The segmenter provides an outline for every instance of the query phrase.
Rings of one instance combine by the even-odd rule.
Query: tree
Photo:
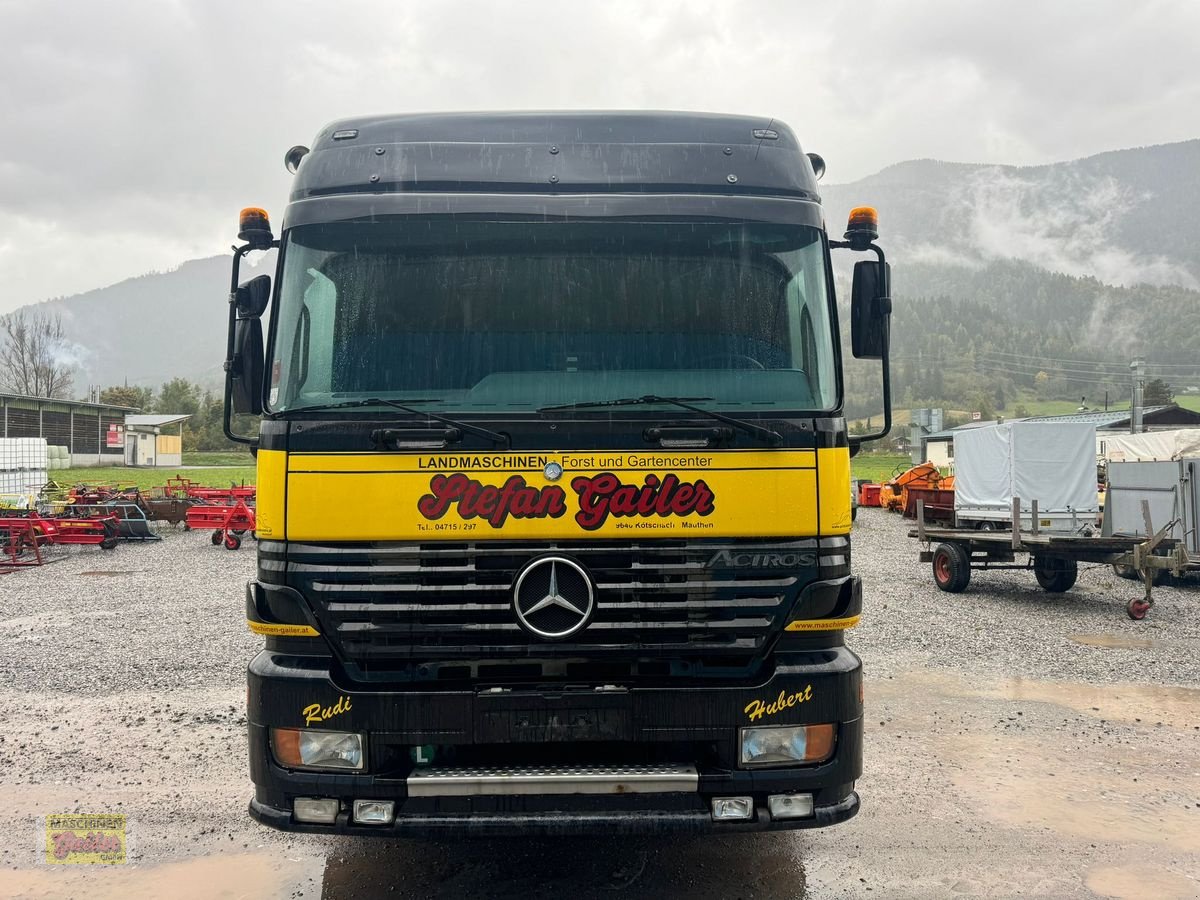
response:
[[[155,405],[158,412],[166,414],[184,414],[194,416],[200,411],[201,393],[198,386],[184,378],[175,378],[163,385],[159,393],[159,398]]]
[[[1148,406],[1159,405],[1167,405],[1173,402],[1174,395],[1170,385],[1160,378],[1155,378],[1145,383],[1143,390],[1143,403]]]
[[[145,411],[153,405],[153,390],[149,388],[124,385],[125,386],[112,386],[105,388],[100,392],[99,403],[133,408]]]
[[[60,314],[36,313],[31,314],[21,310],[0,317],[0,337],[5,342],[0,349],[0,382],[6,390],[21,395],[52,398],[65,397],[70,390],[72,383],[71,365],[74,355],[72,346],[66,338]]]

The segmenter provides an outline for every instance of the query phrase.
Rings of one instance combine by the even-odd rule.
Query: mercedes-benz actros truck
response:
[[[863,739],[862,666],[843,638],[861,616],[861,587],[851,565],[850,459],[864,437],[849,437],[843,411],[842,348],[830,248],[870,254],[854,265],[848,343],[855,357],[880,360],[886,411],[889,281],[873,208],[854,209],[843,240],[829,240],[818,191],[824,163],[776,119],[687,113],[597,112],[398,115],[339,120],[285,156],[295,180],[277,236],[263,209],[243,210],[234,257],[226,366],[226,432],[257,453],[257,571],[245,594],[248,625],[265,643],[249,665],[248,712],[252,817],[283,830],[367,835],[530,834],[776,830],[834,825],[856,814]],[[238,284],[243,257],[277,247],[275,271]],[[238,413],[258,417],[257,434],[240,434]]]

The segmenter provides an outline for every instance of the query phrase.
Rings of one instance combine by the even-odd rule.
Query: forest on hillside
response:
[[[892,367],[894,408],[933,406],[981,411],[986,416],[1010,410],[1015,398],[1074,399],[1086,397],[1091,405],[1101,404],[1107,390],[1112,400],[1127,400],[1130,388],[1130,360],[1141,355],[1147,362],[1149,376],[1163,378],[1178,392],[1200,384],[1200,293],[1175,286],[1110,287],[1094,279],[1057,274],[1018,261],[999,261],[976,268],[895,264],[893,274]],[[878,367],[856,362],[847,365],[847,416],[854,418],[880,413]]]

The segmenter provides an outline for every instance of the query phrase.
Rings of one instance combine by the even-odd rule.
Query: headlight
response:
[[[777,726],[745,728],[741,732],[741,744],[740,761],[741,766],[782,766],[823,762],[832,755],[834,742],[834,726],[830,724],[801,726]]]
[[[295,729],[273,728],[272,733],[272,748],[277,761],[288,768],[315,769],[340,769],[363,770],[362,735],[355,733]]]

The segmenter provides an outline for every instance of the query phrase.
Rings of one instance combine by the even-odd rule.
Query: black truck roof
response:
[[[311,152],[302,159],[290,196],[293,201],[348,194],[407,192],[582,193],[605,192],[644,192],[767,195],[819,201],[813,168],[789,127],[771,118],[684,112],[595,111],[591,112],[522,112],[432,113],[361,117],[337,121],[320,130]]]

